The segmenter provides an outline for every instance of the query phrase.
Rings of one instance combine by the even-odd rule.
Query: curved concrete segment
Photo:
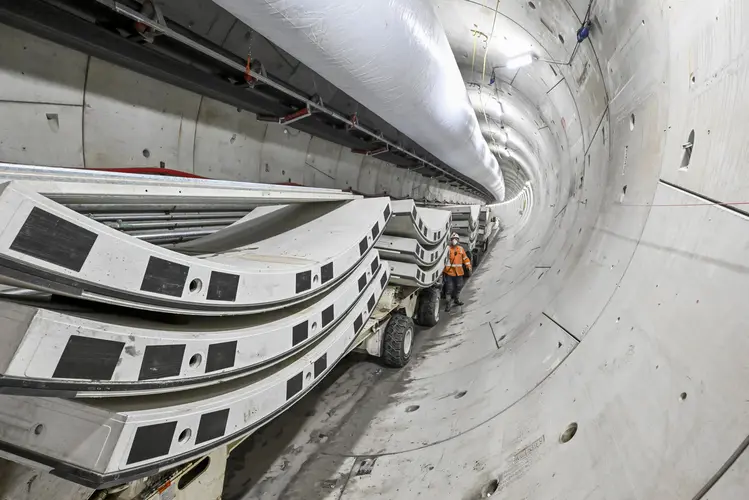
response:
[[[426,287],[430,286],[437,282],[443,271],[447,257],[447,248],[443,249],[439,258],[430,267],[422,267],[416,264],[406,262],[392,261],[384,261],[389,266],[391,275],[391,282],[395,284],[407,286]]]
[[[343,206],[347,202],[319,202],[312,204],[275,205],[257,207],[239,220],[228,226],[210,235],[195,240],[174,245],[171,248],[182,253],[193,254],[217,253],[253,244],[257,242],[283,233]]]
[[[412,263],[428,267],[432,266],[439,258],[443,256],[447,241],[447,234],[445,234],[441,243],[432,247],[425,247],[421,245],[415,239],[384,235],[380,237],[375,246],[385,260],[398,261]]]
[[[384,230],[384,234],[394,236],[416,239],[420,244],[428,246],[439,244],[449,230],[450,215],[438,210],[421,207],[417,207],[413,200],[397,200],[391,202],[393,216]]]
[[[142,242],[96,222],[19,185],[23,180],[5,184],[0,197],[0,251],[3,279],[9,283],[89,300],[167,312],[178,312],[193,315],[242,314],[274,309],[315,295],[342,279],[371,249],[391,215],[389,198],[358,199],[294,229],[253,244],[219,253],[190,257]],[[49,238],[54,238],[58,244],[53,247],[48,245]],[[351,209],[359,215],[351,218]]]
[[[348,315],[327,335],[310,347],[270,369],[222,384],[188,391],[154,396],[103,399],[87,401],[0,395],[0,448],[3,452],[51,468],[54,474],[91,487],[104,487],[152,474],[165,467],[180,464],[211,449],[247,434],[289,407],[317,384],[350,349],[357,334],[369,317],[387,282],[387,267],[382,265]],[[34,425],[29,427],[23,423],[33,413]]]
[[[106,397],[170,392],[219,383],[267,368],[324,337],[342,321],[363,295],[367,285],[378,272],[381,265],[377,251],[370,251],[356,269],[337,287],[309,301],[280,310],[258,315],[223,317],[188,317],[170,325],[160,317],[140,318],[117,311],[108,314],[84,307],[61,308],[39,307],[22,303],[0,302],[0,315],[3,319],[3,354],[0,360],[0,392],[8,394],[26,394],[69,397]]]
[[[139,175],[78,169],[45,167],[0,163],[0,182],[13,181],[23,181],[28,188],[62,204],[80,211],[121,211],[124,207],[135,211],[141,207],[161,207],[172,210],[200,206],[214,210],[221,209],[251,209],[258,205],[346,200],[355,199],[355,195],[335,189],[323,189],[295,186],[261,184],[178,177],[169,177],[150,175]]]

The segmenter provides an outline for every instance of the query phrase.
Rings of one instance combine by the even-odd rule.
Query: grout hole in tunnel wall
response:
[[[564,36],[563,38],[562,34],[558,34],[558,37],[561,43],[563,44],[565,43]]]
[[[46,118],[50,127],[50,129],[54,132],[60,131],[59,130],[59,115],[56,113],[47,113]]]
[[[410,405],[404,410],[409,413],[417,411],[420,407],[419,405]]]
[[[630,116],[630,129],[631,131],[634,130],[635,122],[635,116],[633,112]]]
[[[690,132],[686,143],[682,145],[683,151],[684,149],[680,167],[679,171],[687,171],[690,162],[693,149],[694,142],[695,136],[695,131],[692,129]]]
[[[679,397],[680,402],[681,401],[683,401],[687,398],[687,394],[686,392],[682,392]]]
[[[559,439],[561,443],[567,443],[575,436],[578,429],[578,424],[575,422],[571,422],[573,423],[569,424],[562,434],[561,434]]]
[[[464,390],[459,392],[454,396],[455,398],[456,399],[460,399],[466,395],[467,393],[468,392]]]
[[[145,158],[149,158],[150,156],[150,151],[147,149],[143,149],[142,154]]]
[[[536,5],[531,1],[529,1],[528,4],[530,8],[534,10],[536,9]]]
[[[480,498],[486,498],[490,497],[495,493],[496,493],[499,488],[499,482],[497,479],[493,479],[482,488]]]
[[[38,424],[34,427],[34,431],[33,431],[35,435],[41,435],[44,430],[44,425],[42,424]]]
[[[194,278],[189,284],[189,290],[191,293],[195,293],[200,291],[202,287],[202,281],[198,278]]]

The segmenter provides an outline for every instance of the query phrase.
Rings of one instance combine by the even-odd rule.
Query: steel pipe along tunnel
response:
[[[743,0],[428,0],[376,3],[381,9],[400,8],[418,46],[434,33],[417,29],[419,9],[435,14],[467,90],[450,88],[476,115],[470,143],[491,156],[479,173],[477,161],[462,167],[426,139],[449,105],[426,114],[375,109],[388,95],[367,101],[367,89],[308,59],[316,50],[283,43],[283,30],[231,14],[209,0],[161,1],[165,16],[243,61],[249,46],[271,75],[351,116],[429,162],[416,167],[391,150],[382,155],[355,154],[365,137],[339,138],[346,131],[319,118],[287,126],[255,120],[267,108],[281,114],[288,101],[249,101],[256,93],[235,94],[182,75],[163,75],[151,66],[132,67],[104,37],[87,41],[37,14],[34,22],[14,11],[13,2],[0,2],[0,162],[95,168],[160,166],[220,179],[294,183],[438,203],[490,203],[504,230],[463,292],[466,305],[417,336],[414,360],[399,372],[366,360],[344,360],[314,392],[237,448],[229,461],[223,498],[346,499],[476,498],[581,499],[745,499],[749,490],[749,311],[745,305],[749,280],[749,176],[743,131],[749,99],[743,90],[749,69],[749,4]],[[381,64],[393,63],[383,32],[368,33],[375,20],[356,19],[355,2],[220,2],[230,10],[247,5],[269,9],[316,3],[327,7],[295,24],[314,49],[330,41],[312,36],[332,15],[347,19],[356,35],[337,55],[368,53]],[[391,82],[387,67],[364,65],[360,80]],[[494,160],[500,166],[504,200],[486,182]],[[434,89],[440,73],[426,71],[415,85]],[[591,35],[578,45],[575,32],[588,20]],[[192,62],[205,69],[209,60]]]

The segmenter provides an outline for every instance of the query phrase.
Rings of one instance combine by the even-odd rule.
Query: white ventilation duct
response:
[[[213,0],[238,18],[289,53],[455,170],[483,185],[500,200],[504,199],[504,182],[497,162],[482,135],[459,70],[443,29],[429,2],[420,0]]]

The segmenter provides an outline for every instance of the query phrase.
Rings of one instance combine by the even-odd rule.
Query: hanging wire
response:
[[[479,86],[479,101],[484,118],[487,125],[488,126],[492,144],[497,148],[497,145],[493,127],[488,118],[484,104],[483,91],[483,85],[486,74],[486,66],[488,53],[495,29],[499,6],[500,6],[500,0],[497,0],[496,7],[495,5],[492,27],[490,34],[486,41],[482,67],[482,74]],[[474,57],[475,55],[476,40],[474,38]],[[472,68],[472,74],[473,72],[473,66]]]

